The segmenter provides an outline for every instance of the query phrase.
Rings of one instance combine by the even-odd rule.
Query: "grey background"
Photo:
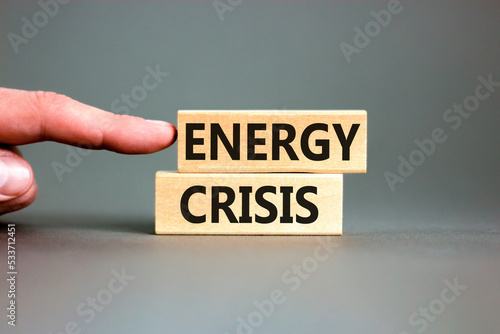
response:
[[[30,19],[41,8],[33,1],[3,1],[0,5],[0,86],[22,89],[54,91],[109,111],[112,102],[142,82],[147,66],[158,66],[170,76],[129,114],[175,123],[178,109],[364,109],[368,111],[368,174],[345,176],[344,236],[335,240],[341,247],[295,292],[290,292],[281,280],[281,273],[309,256],[318,244],[318,237],[159,237],[152,235],[154,210],[154,173],[158,170],[176,170],[176,146],[149,156],[124,156],[102,151],[91,153],[60,182],[53,171],[52,162],[66,163],[67,147],[53,143],[40,143],[20,148],[33,166],[40,190],[37,202],[22,212],[1,217],[1,223],[18,222],[19,293],[18,328],[7,328],[3,314],[0,331],[56,333],[70,320],[82,322],[74,307],[106,286],[112,269],[124,268],[137,278],[90,324],[83,324],[83,333],[130,332],[236,332],[237,317],[250,314],[253,301],[267,298],[274,287],[287,291],[287,300],[255,333],[296,332],[417,333],[408,323],[408,316],[440,295],[444,280],[456,278],[469,288],[425,329],[425,333],[497,333],[499,326],[500,288],[498,204],[500,199],[498,165],[500,91],[496,91],[455,131],[441,118],[447,109],[474,93],[480,75],[500,81],[499,60],[500,7],[496,1],[402,1],[403,11],[347,64],[339,46],[342,41],[353,45],[354,29],[373,20],[369,11],[386,8],[386,1],[246,1],[220,19],[211,1],[147,1],[75,1],[64,6],[16,55],[7,38],[9,32],[20,34],[23,15]],[[385,171],[397,172],[399,154],[407,158],[416,147],[413,140],[426,138],[440,126],[450,137],[392,193],[383,175]],[[0,284],[0,300],[7,302],[3,278]],[[2,249],[6,239],[6,225],[2,230]]]

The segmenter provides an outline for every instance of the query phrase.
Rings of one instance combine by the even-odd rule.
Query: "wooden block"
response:
[[[342,235],[342,184],[343,176],[339,174],[188,174],[159,171],[156,175],[156,216],[155,229],[157,234],[236,234],[269,235]]]
[[[184,173],[250,173],[273,172],[355,173],[365,173],[367,156],[367,116],[366,111],[325,110],[321,111],[309,110],[302,111],[282,110],[263,110],[249,111],[211,110],[187,111],[178,111],[178,171]]]

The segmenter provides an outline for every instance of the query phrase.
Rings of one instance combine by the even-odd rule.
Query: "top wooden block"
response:
[[[239,173],[284,172],[344,173],[365,173],[367,156],[367,112],[360,110],[269,110],[199,110],[193,111],[183,110],[178,112],[178,171],[185,173]]]

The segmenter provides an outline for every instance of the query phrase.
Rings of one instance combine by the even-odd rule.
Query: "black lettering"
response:
[[[309,211],[310,213],[309,217],[303,217],[299,215],[296,216],[296,220],[298,223],[307,224],[312,223],[317,220],[319,214],[318,209],[315,204],[305,199],[305,194],[310,193],[317,194],[317,187],[311,186],[306,186],[301,188],[297,192],[297,203]]]
[[[191,196],[195,193],[199,193],[206,194],[206,187],[197,185],[198,186],[193,186],[185,190],[181,198],[180,206],[181,212],[183,216],[188,222],[193,223],[202,223],[206,222],[206,215],[198,216],[193,215],[189,210],[189,200]]]
[[[250,193],[252,193],[252,187],[250,186],[239,186],[239,191],[242,195],[242,215],[239,220],[240,223],[252,223],[252,218],[250,215]]]
[[[282,186],[281,188],[280,186],[280,191],[283,195],[283,214],[281,218],[280,216],[280,223],[293,223],[293,218],[290,213],[291,207],[291,195],[293,192],[293,187],[287,186]]]
[[[350,147],[352,143],[360,125],[361,124],[352,124],[351,128],[348,135],[346,140],[345,134],[342,128],[341,124],[333,124],[335,131],[340,142],[342,146],[342,160],[350,160]]]
[[[277,216],[277,209],[272,202],[269,201],[264,198],[264,193],[271,193],[276,194],[276,187],[270,186],[263,186],[256,191],[255,199],[258,204],[269,212],[269,214],[267,217],[263,217],[256,214],[255,217],[255,222],[264,224],[271,223],[276,220]]]
[[[295,138],[296,134],[295,128],[289,124],[272,124],[272,160],[280,160],[280,147],[283,147],[289,156],[290,160],[299,160],[295,152],[290,144]],[[284,139],[280,139],[280,130],[283,129],[287,132],[287,137]]]
[[[194,145],[204,145],[204,138],[194,138],[194,130],[205,130],[205,123],[187,123],[186,126],[186,160],[205,160],[205,153],[194,153],[193,148],[194,150]]]
[[[255,131],[260,130],[266,130],[266,124],[260,123],[249,123],[247,129],[247,160],[267,160],[267,154],[263,153],[255,153],[255,145],[265,145],[265,138],[255,138]]]
[[[226,215],[230,223],[238,223],[237,219],[232,211],[229,206],[234,202],[235,198],[235,193],[233,189],[229,187],[225,186],[213,186],[212,189],[212,223],[219,223],[219,210],[222,209]],[[220,193],[223,192],[227,195],[226,201],[220,203]]]
[[[222,129],[220,124],[215,123],[211,125],[211,134],[210,132],[211,140],[211,145],[210,149],[211,153],[211,160],[218,160],[218,137],[220,139],[232,160],[240,160],[240,123],[233,123],[233,145],[230,144],[228,139]]]
[[[301,147],[304,155],[309,159],[315,161],[321,161],[325,160],[329,158],[329,140],[316,140],[316,146],[320,146],[322,148],[321,153],[318,154],[311,151],[309,145],[309,139],[312,132],[319,130],[323,131],[328,132],[328,128],[327,124],[321,123],[315,123],[308,126],[304,131],[301,138]]]

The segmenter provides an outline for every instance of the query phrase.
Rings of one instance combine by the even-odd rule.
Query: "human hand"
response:
[[[103,149],[126,154],[146,154],[156,152],[169,147],[176,139],[176,127],[166,122],[146,120],[141,118],[127,115],[119,115],[104,111],[81,103],[63,95],[49,92],[37,92],[0,88],[0,215],[6,213],[19,210],[29,205],[35,200],[38,188],[30,165],[21,155],[15,145],[20,145],[48,140],[93,149]]]

